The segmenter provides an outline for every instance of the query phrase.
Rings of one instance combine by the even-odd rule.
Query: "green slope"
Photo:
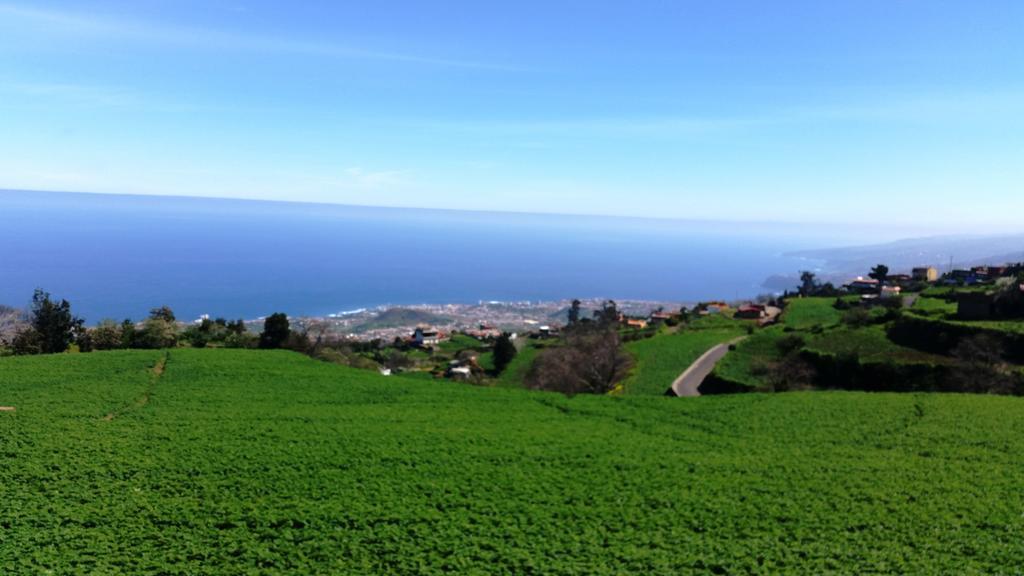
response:
[[[162,353],[137,352],[0,359],[0,405],[16,406],[17,412],[0,412],[0,565],[4,574],[494,574],[869,573],[1014,573],[1024,562],[1024,406],[1019,398],[951,395],[828,393],[723,396],[686,399],[647,397],[578,397],[375,376],[281,351],[171,350],[162,376],[150,372]]]
[[[634,356],[636,363],[629,377],[622,383],[623,391],[628,394],[655,395],[664,395],[674,380],[705,352],[716,345],[736,338],[746,333],[737,326],[704,330],[684,330],[674,334],[663,334],[650,338],[628,343],[625,348]]]

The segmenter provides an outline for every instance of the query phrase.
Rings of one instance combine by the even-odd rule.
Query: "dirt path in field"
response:
[[[682,373],[671,385],[672,392],[678,397],[686,396],[691,397],[700,395],[698,388],[703,381],[711,372],[717,363],[728,351],[730,346],[738,343],[747,337],[743,336],[715,346],[710,349],[701,356]]]
[[[150,370],[151,374],[149,382],[144,393],[133,402],[115,411],[109,413],[101,419],[105,421],[111,421],[129,411],[140,409],[148,404],[158,381],[164,373],[169,356],[169,352],[165,352],[161,358],[156,362]]]

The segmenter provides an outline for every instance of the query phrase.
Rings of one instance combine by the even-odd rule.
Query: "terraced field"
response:
[[[622,385],[623,392],[630,394],[664,395],[676,378],[705,352],[716,345],[733,339],[746,333],[737,325],[729,327],[700,330],[685,330],[672,334],[662,334],[654,337],[629,343],[625,347],[634,356],[636,363],[629,377]]]
[[[805,330],[818,326],[826,328],[838,325],[842,318],[843,312],[834,308],[835,298],[823,297],[809,297],[805,298],[794,298],[790,299],[782,315],[781,320],[783,324],[797,330]]]
[[[283,352],[179,349],[169,352],[122,352],[0,359],[0,404],[17,410],[0,413],[0,570],[5,574],[459,574],[912,573],[1016,573],[1024,560],[1024,402],[1013,397],[846,393],[754,394],[686,399],[651,397],[578,397],[377,376]]]

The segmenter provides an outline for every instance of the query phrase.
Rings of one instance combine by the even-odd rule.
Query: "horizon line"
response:
[[[265,203],[331,207],[454,213],[465,214],[558,217],[568,218],[617,219],[671,223],[790,226],[841,226],[866,229],[896,230],[907,225],[903,223],[893,223],[882,225],[832,221],[788,220],[744,220],[687,218],[658,216],[645,216],[599,213],[581,213],[471,209],[419,206],[398,206],[315,201],[192,195],[184,194],[105,192],[86,191],[13,188],[0,187],[0,193],[11,192],[15,193],[94,196],[115,196],[135,198],[156,198],[186,200],[202,200],[247,203]],[[974,236],[979,238],[1016,235],[1022,232],[1004,232],[988,235],[971,235],[964,233],[944,233],[925,236],[906,236],[880,243],[927,238]]]

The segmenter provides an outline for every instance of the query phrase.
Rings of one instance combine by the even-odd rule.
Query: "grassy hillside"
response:
[[[576,397],[376,376],[282,352],[179,349],[162,360],[162,352],[125,352],[0,359],[0,403],[18,410],[0,413],[0,563],[4,573],[186,574],[630,574],[829,572],[858,573],[1015,572],[1024,560],[1024,402],[1019,398],[953,395],[830,393],[725,396],[688,399],[649,397]]]
[[[835,298],[821,297],[809,297],[807,298],[794,298],[789,300],[781,318],[783,324],[797,330],[805,330],[818,326],[825,328],[839,325],[843,312],[834,308]]]
[[[706,351],[718,344],[729,341],[746,333],[736,324],[732,327],[701,330],[684,330],[674,334],[668,333],[626,344],[627,350],[634,356],[636,363],[631,374],[622,385],[623,391],[628,394],[664,395],[675,379]]]
[[[773,326],[758,331],[737,345],[736,350],[728,353],[715,367],[714,374],[723,379],[753,389],[761,388],[766,385],[763,379],[763,375],[759,369],[770,363],[780,359],[781,355],[777,347],[777,342],[784,334],[782,326]]]

